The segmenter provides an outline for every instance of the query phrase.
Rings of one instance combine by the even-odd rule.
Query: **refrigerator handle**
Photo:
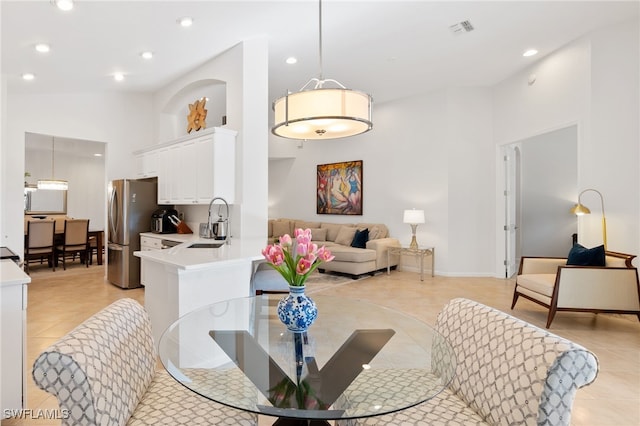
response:
[[[117,189],[113,186],[111,197],[109,204],[109,231],[112,236],[117,235],[116,230],[118,226],[118,216],[115,211],[117,206],[115,206],[117,198],[116,193]],[[110,239],[113,237],[109,237]]]

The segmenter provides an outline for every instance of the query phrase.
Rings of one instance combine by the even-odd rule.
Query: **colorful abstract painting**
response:
[[[327,164],[317,165],[317,214],[359,215],[363,215],[362,190],[362,178],[363,164],[362,160]]]

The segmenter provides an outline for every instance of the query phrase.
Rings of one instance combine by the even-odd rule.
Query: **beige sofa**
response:
[[[383,224],[354,223],[346,224],[340,224],[325,222],[308,221],[282,218],[269,220],[268,229],[269,244],[276,242],[279,237],[285,234],[293,235],[295,228],[311,229],[312,235],[312,240],[320,246],[325,245],[336,258],[332,261],[321,265],[320,272],[331,271],[351,275],[354,279],[363,274],[371,274],[387,268],[387,247],[392,246],[400,246],[399,240],[388,236],[388,228]],[[365,248],[359,248],[351,246],[356,231],[368,229],[369,237]],[[390,266],[395,267],[398,263],[398,256],[390,256]]]
[[[513,309],[519,297],[528,299],[549,309],[546,327],[549,328],[557,311],[630,314],[637,315],[640,320],[640,287],[637,268],[633,267],[631,262],[637,256],[622,253],[607,251],[605,255],[605,266],[568,266],[566,258],[536,257],[522,257],[516,283],[511,308]]]

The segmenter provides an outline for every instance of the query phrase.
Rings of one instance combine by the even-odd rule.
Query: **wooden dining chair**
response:
[[[64,226],[64,231],[62,244],[56,246],[56,260],[62,259],[63,266],[63,270],[66,270],[66,259],[71,256],[73,260],[78,253],[80,260],[84,262],[87,268],[89,265],[88,256],[89,256],[88,233],[89,223],[89,219],[66,219]]]
[[[53,271],[55,271],[54,252],[54,248],[55,222],[51,220],[30,220],[27,224],[27,232],[24,256],[24,269],[27,274],[29,273],[29,263],[35,261],[41,262],[46,257],[50,266],[53,266]]]

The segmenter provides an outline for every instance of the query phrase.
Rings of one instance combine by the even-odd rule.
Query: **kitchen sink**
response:
[[[196,243],[192,244],[186,248],[218,248],[224,244],[223,240],[222,242],[208,243]]]

